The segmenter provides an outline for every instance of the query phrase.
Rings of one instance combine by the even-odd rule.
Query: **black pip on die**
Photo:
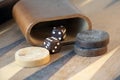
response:
[[[52,53],[56,53],[60,51],[61,47],[60,42],[57,38],[53,37],[48,37],[50,38],[46,38],[44,42],[44,47],[50,51]]]
[[[57,38],[57,39],[61,41],[65,39],[66,37],[66,28],[64,26],[60,26],[58,27],[54,27],[52,31],[52,36]]]

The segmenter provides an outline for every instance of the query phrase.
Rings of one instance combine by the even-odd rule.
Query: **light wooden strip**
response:
[[[17,63],[13,62],[0,69],[0,80],[8,80],[12,77],[18,72],[24,68],[17,65],[15,64]]]
[[[0,31],[0,35],[1,35],[6,32],[10,30],[11,29],[13,28],[11,27],[8,28],[2,31]]]
[[[87,0],[83,2],[80,6],[81,7],[82,7],[88,4],[94,0]]]
[[[6,32],[12,29],[12,27],[13,29],[15,25],[16,25],[13,20],[11,20],[1,25],[0,26],[0,36]]]
[[[91,79],[95,74],[104,64],[119,48],[120,50],[120,46],[116,48],[115,49],[108,53],[98,60],[89,66],[78,73],[72,77],[67,80],[91,80]]]

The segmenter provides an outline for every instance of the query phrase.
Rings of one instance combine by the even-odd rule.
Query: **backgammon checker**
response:
[[[78,55],[88,57],[98,56],[103,54],[107,52],[107,46],[109,42],[109,34],[107,32],[99,30],[85,30],[87,31],[83,31],[77,34],[76,41],[74,46],[74,50]]]

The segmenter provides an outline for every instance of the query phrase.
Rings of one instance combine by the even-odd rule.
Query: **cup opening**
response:
[[[89,25],[87,21],[85,19],[81,18],[70,18],[68,19],[57,20],[51,21],[41,22],[32,27],[31,31],[30,32],[30,37],[31,41],[35,43],[37,45],[41,45],[45,39],[46,38],[51,36],[51,34],[53,27],[55,27],[63,25],[66,29],[66,34],[67,36],[65,40],[61,42],[64,43],[72,41],[76,41],[75,40],[77,33],[84,30],[88,30],[89,29]]]

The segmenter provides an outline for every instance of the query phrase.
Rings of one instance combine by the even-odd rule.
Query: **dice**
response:
[[[60,26],[58,27],[54,27],[52,31],[52,35],[51,36],[55,37],[59,40],[61,41],[65,39],[66,37],[66,28],[64,26]]]
[[[44,47],[50,51],[50,53],[56,53],[60,51],[61,47],[60,41],[56,38],[54,37],[49,37],[47,38],[46,38],[43,44],[43,48]]]

